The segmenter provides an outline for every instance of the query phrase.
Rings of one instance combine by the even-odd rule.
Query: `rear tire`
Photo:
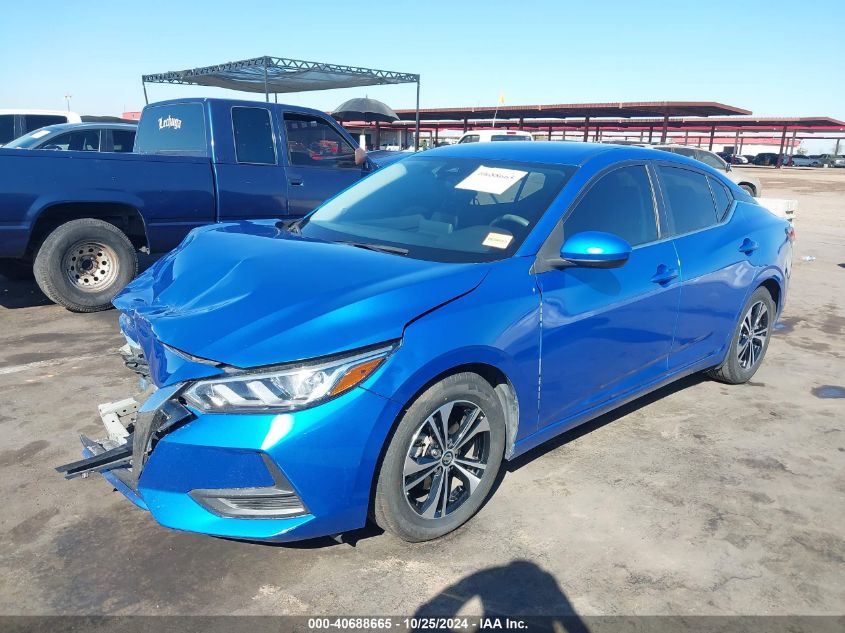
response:
[[[479,375],[472,373],[460,373],[446,378],[430,387],[407,408],[389,444],[378,475],[373,508],[375,521],[382,528],[409,542],[427,541],[451,532],[469,520],[483,505],[495,481],[503,459],[506,434],[504,414],[498,397],[490,384]]]
[[[37,285],[49,299],[73,312],[93,312],[111,308],[111,301],[137,274],[137,255],[131,242],[121,230],[108,222],[91,218],[84,218],[70,221],[61,225],[50,233],[38,249],[33,268]]]
[[[721,364],[707,371],[706,374],[713,379],[728,384],[740,384],[749,381],[759,368],[767,350],[776,316],[776,306],[768,290],[764,286],[756,289],[743,308],[725,359]]]

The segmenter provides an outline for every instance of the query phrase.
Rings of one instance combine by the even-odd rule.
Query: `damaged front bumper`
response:
[[[249,540],[288,541],[340,533],[365,525],[371,484],[383,440],[400,405],[359,387],[329,402],[312,408],[286,414],[205,414],[181,403],[178,396],[189,382],[149,389],[133,398],[100,406],[100,415],[108,436],[98,442],[82,435],[84,459],[57,468],[69,479],[97,472],[138,507],[149,511],[159,524],[176,529]]]

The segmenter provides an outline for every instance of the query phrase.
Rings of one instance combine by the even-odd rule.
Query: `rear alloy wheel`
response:
[[[731,384],[740,384],[749,381],[761,364],[769,343],[776,313],[776,307],[768,289],[760,287],[754,292],[742,312],[742,316],[737,326],[726,358],[721,365],[708,371],[708,375],[716,380]]]
[[[496,478],[502,461],[506,434],[503,411],[498,397],[490,384],[477,374],[464,373],[451,376],[434,385],[414,401],[403,416],[387,449],[378,478],[374,503],[375,520],[380,526],[405,540],[414,542],[433,539],[454,530],[472,517],[484,503]]]
[[[112,299],[137,274],[137,257],[133,245],[124,233],[114,225],[98,219],[87,218],[70,221],[60,226],[49,234],[39,249],[34,262],[35,279],[40,288],[49,299],[75,312],[92,312],[110,308]]]

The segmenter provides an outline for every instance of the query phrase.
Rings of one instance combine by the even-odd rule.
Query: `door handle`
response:
[[[304,180],[300,177],[290,177],[289,180],[289,184],[293,186],[301,186],[304,184]]]
[[[748,238],[745,238],[740,246],[739,251],[747,255],[749,255],[755,251],[759,248],[759,244],[756,242]]]
[[[657,269],[656,273],[651,278],[652,283],[666,284],[675,279],[679,276],[679,272],[676,268],[671,268],[663,264],[660,264]]]

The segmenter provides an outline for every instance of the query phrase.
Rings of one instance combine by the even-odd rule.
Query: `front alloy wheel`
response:
[[[502,462],[506,437],[506,426],[501,400],[491,384],[478,374],[466,372],[449,376],[431,386],[408,406],[387,446],[378,475],[373,503],[373,517],[378,525],[405,540],[415,542],[433,539],[452,531],[470,519],[481,507],[492,489]]]
[[[737,342],[736,351],[740,367],[746,370],[753,368],[762,358],[769,333],[769,311],[763,301],[756,301],[746,313],[741,324],[739,337]]]
[[[486,469],[490,451],[490,427],[487,417],[479,406],[467,401],[451,401],[440,407],[421,424],[411,441],[406,457],[403,471],[405,496],[412,510],[424,519],[439,519],[451,514],[467,501],[476,491]]]

